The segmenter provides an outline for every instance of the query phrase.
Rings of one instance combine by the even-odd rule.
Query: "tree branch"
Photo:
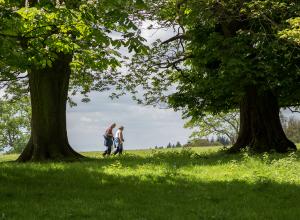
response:
[[[207,125],[211,127],[214,132],[219,133],[225,135],[226,135],[231,141],[232,137],[226,130],[222,129],[218,129],[217,127],[210,123],[204,120],[202,121]]]
[[[174,67],[176,70],[175,66],[179,63],[182,63],[180,62],[187,60],[185,59],[193,58],[193,55],[186,55],[188,56],[184,56],[175,60],[171,62],[168,61],[163,63],[159,63],[158,66],[161,68],[167,68]],[[164,65],[166,66],[163,66]]]
[[[170,38],[165,41],[164,41],[160,44],[162,45],[175,41],[179,39],[186,39],[186,35],[182,34],[179,34]]]
[[[230,122],[230,119],[227,119],[226,117],[227,116],[223,117],[223,120],[233,127],[233,128],[238,134],[239,127],[238,129],[238,125],[234,124],[231,120]],[[233,115],[231,119],[234,120],[235,120],[236,116],[235,114],[234,117]]]
[[[287,108],[293,113],[300,113],[300,111],[291,109],[290,107]]]

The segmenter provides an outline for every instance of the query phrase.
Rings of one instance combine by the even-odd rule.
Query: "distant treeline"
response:
[[[195,138],[191,140],[190,140],[185,144],[181,144],[179,141],[174,144],[173,145],[170,141],[166,146],[155,146],[154,149],[172,148],[191,147],[195,147],[214,146],[226,146],[230,144],[230,143],[229,139],[222,136],[215,138],[213,137],[209,139],[207,138]]]
[[[230,142],[228,138],[221,136],[219,137],[216,138],[216,140],[213,136],[211,139],[205,138],[196,138],[188,141],[188,143],[183,146],[188,147],[195,147],[212,146],[226,146],[230,144]]]

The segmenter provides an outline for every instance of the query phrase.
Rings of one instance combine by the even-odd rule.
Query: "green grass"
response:
[[[121,157],[102,158],[98,152],[83,153],[91,159],[80,162],[68,163],[33,163],[19,164],[11,161],[18,155],[0,155],[0,219],[127,219],[131,220],[162,219],[250,219],[299,219],[300,213],[300,153],[295,153],[283,155],[276,154],[250,155],[243,153],[236,155],[229,155],[216,148],[195,148],[191,150],[160,150],[128,151]]]

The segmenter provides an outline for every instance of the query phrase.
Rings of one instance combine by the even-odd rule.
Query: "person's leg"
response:
[[[107,155],[110,155],[111,153],[111,146],[109,146],[107,150]]]
[[[116,149],[113,154],[116,155],[119,151],[119,144],[120,146],[118,139],[115,139],[115,145],[117,146]]]
[[[108,155],[108,157],[111,153],[113,142],[112,138],[109,138],[107,141],[107,146],[106,155]]]
[[[107,146],[106,149],[103,153],[102,155],[105,156],[107,153]]]
[[[105,156],[109,154],[110,154],[110,147],[109,147],[111,143],[111,139],[109,137],[105,136],[104,137],[104,145],[106,149],[105,150],[102,155]]]
[[[114,155],[116,155],[119,151],[119,147],[118,145],[115,151],[114,150]]]
[[[123,144],[120,144],[119,153],[121,155],[123,151]]]

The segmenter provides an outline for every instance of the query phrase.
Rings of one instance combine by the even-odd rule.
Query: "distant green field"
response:
[[[103,158],[99,152],[82,153],[89,158],[80,162],[66,163],[59,162],[19,164],[11,161],[17,158],[17,155],[0,155],[0,219],[127,219],[131,220],[162,219],[275,219],[300,219],[300,153],[251,155],[246,152],[231,156],[218,148],[209,148],[146,150],[127,151],[125,155]]]

